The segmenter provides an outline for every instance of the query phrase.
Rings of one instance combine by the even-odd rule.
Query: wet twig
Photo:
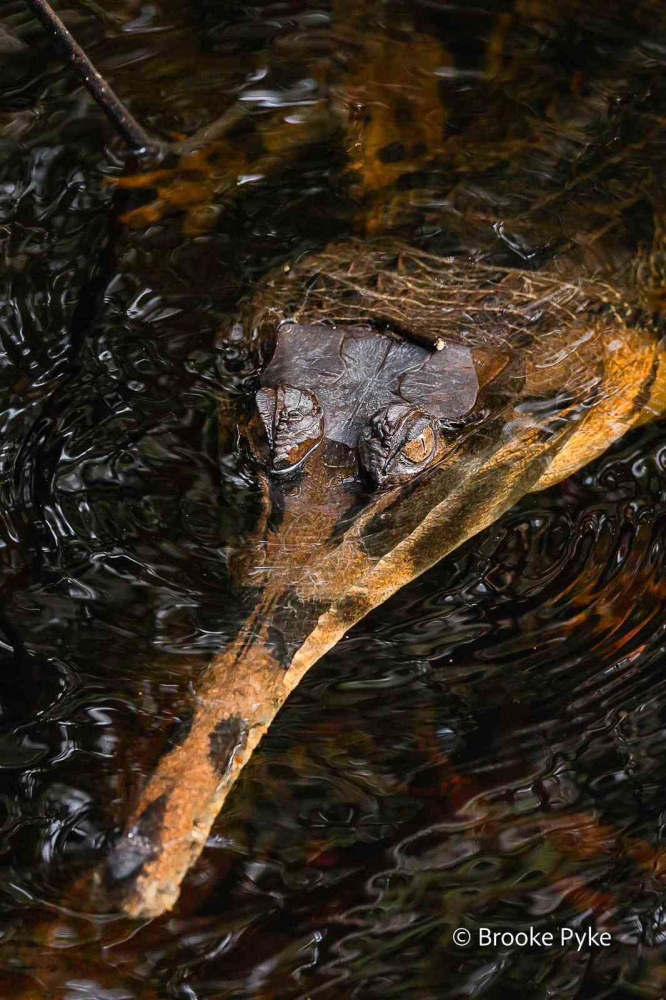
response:
[[[86,88],[108,117],[114,127],[134,151],[157,154],[161,150],[162,144],[148,134],[136,120],[95,67],[61,20],[46,0],[24,0],[30,9],[51,35],[62,53],[67,63],[78,75]]]

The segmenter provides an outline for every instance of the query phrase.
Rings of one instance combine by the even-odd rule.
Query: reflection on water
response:
[[[666,514],[666,450],[660,425],[632,434],[586,471],[547,493],[532,496],[361,624],[313,670],[285,708],[230,800],[173,916],[141,925],[58,910],[73,879],[101,853],[135,800],[142,781],[187,714],[191,677],[235,630],[236,607],[226,568],[255,502],[253,486],[235,466],[234,433],[217,422],[219,404],[251,386],[257,361],[244,343],[217,334],[222,319],[258,273],[347,230],[345,199],[329,180],[330,156],[325,150],[234,203],[211,233],[185,239],[177,223],[126,234],[116,222],[128,199],[100,182],[120,169],[119,149],[82,96],[43,58],[9,59],[0,103],[1,563],[0,656],[0,878],[2,994],[94,1000],[239,998],[508,996],[663,997],[665,713],[663,579]],[[215,102],[249,87],[248,68],[261,75],[267,40],[315,38],[327,14],[313,5],[134,4],[110,4],[114,20],[102,31],[84,6],[78,24],[120,92],[132,95],[139,70],[147,82],[133,109],[154,127],[190,132],[216,114]],[[556,929],[564,924],[609,930],[611,947],[455,947],[453,928]]]

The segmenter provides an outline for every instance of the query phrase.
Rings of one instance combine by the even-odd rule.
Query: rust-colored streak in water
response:
[[[326,155],[252,193],[207,235],[186,239],[177,224],[122,234],[114,221],[127,205],[99,177],[118,173],[118,148],[54,66],[35,59],[8,65],[0,113],[1,381],[2,393],[0,683],[0,817],[1,995],[50,995],[32,976],[39,967],[57,1000],[204,1000],[463,996],[663,996],[664,928],[663,810],[666,772],[663,585],[666,536],[666,450],[660,425],[640,431],[569,482],[522,504],[356,628],[295,693],[235,792],[173,915],[142,926],[57,910],[66,888],[102,854],[158,756],[187,721],[189,679],[234,631],[238,617],[225,567],[258,501],[235,459],[233,436],[218,438],[218,401],[243,394],[256,373],[256,360],[241,341],[217,338],[221,318],[258,273],[346,229],[343,198],[329,188]],[[135,97],[135,114],[155,113],[150,91],[161,88],[159,128],[188,133],[213,116],[216,93],[230,98],[262,64],[265,40],[319,32],[326,14],[313,5],[235,7],[227,15],[204,1],[193,6],[113,4],[104,39],[90,20],[79,26],[120,93],[133,93],[138,66],[148,83]],[[450,936],[455,926],[554,927],[579,921],[611,930],[609,949],[455,949]]]

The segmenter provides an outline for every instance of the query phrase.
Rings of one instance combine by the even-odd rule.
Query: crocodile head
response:
[[[210,665],[198,689],[193,725],[187,737],[161,761],[110,857],[106,874],[131,915],[158,914],[174,904],[184,874],[200,852],[213,821],[235,779],[286,698],[304,674],[362,616],[500,516],[524,494],[559,481],[594,458],[627,429],[664,411],[659,341],[649,328],[631,322],[631,307],[601,285],[567,279],[561,271],[549,276],[488,266],[464,260],[434,258],[394,243],[375,246],[348,242],[267,279],[240,319],[250,334],[269,339],[274,347],[254,399],[254,415],[242,432],[248,457],[259,471],[265,507],[242,565],[242,587],[252,607],[237,637]]]

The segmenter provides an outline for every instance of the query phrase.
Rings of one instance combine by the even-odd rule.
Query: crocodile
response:
[[[283,703],[308,670],[366,613],[494,521],[527,493],[549,488],[584,467],[626,432],[666,412],[666,370],[663,327],[666,263],[663,169],[666,129],[663,59],[666,19],[658,4],[525,0],[462,10],[450,4],[339,0],[320,52],[316,47],[307,63],[317,82],[316,96],[286,123],[284,111],[261,118],[248,154],[234,136],[246,113],[235,109],[178,149],[178,161],[121,181],[126,188],[156,190],[154,199],[125,216],[128,225],[141,226],[184,211],[184,230],[193,234],[220,217],[214,206],[241,195],[245,176],[264,177],[305,156],[309,144],[343,146],[341,181],[355,203],[353,235],[283,265],[259,281],[224,327],[260,349],[265,362],[249,414],[238,420],[238,447],[257,481],[263,509],[235,567],[248,614],[237,635],[209,664],[197,686],[190,723],[158,765],[95,879],[130,917],[156,916],[172,908],[232,787]]]

